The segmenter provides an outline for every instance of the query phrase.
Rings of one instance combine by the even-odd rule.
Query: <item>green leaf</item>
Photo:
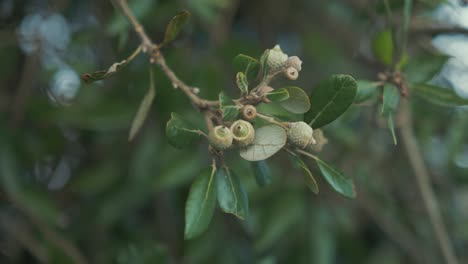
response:
[[[222,112],[224,122],[225,121],[233,121],[237,120],[239,113],[239,108],[234,104],[233,100],[226,95],[222,91],[219,95],[219,98],[220,108]]]
[[[245,159],[249,161],[258,161],[267,159],[272,156],[276,153],[283,148],[286,143],[287,139],[286,131],[282,127],[275,125],[267,125],[255,130],[256,131],[254,140],[252,144],[244,148],[240,149],[240,156]]]
[[[357,89],[356,96],[354,100],[354,103],[358,104],[363,102],[369,99],[374,96],[377,92],[378,83],[365,80],[357,80]]]
[[[217,193],[218,203],[220,207],[224,212],[232,214],[239,218],[243,220],[248,214],[248,199],[247,194],[238,177],[227,167],[223,167],[217,171],[216,178],[217,176]]]
[[[290,97],[288,90],[284,88],[279,88],[281,89],[276,89],[266,94],[266,97],[270,100],[276,102],[278,102],[286,100]]]
[[[443,106],[464,106],[468,105],[468,99],[465,99],[458,96],[452,89],[440,87],[439,86],[421,83],[416,83],[411,86],[412,90],[419,96],[432,103]]]
[[[387,114],[387,121],[388,127],[391,133],[394,145],[397,145],[397,140],[395,130],[393,117],[393,113],[391,112]]]
[[[182,11],[173,17],[169,22],[166,28],[164,39],[162,44],[160,45],[164,45],[174,40],[178,35],[182,29],[183,27],[187,22],[191,15],[190,12],[186,11]]]
[[[309,98],[305,92],[301,88],[297,87],[285,87],[286,91],[288,91],[289,97],[288,99],[280,102],[279,104],[288,111],[297,114],[301,114],[305,113],[310,110],[311,104]]]
[[[404,70],[406,78],[409,83],[421,83],[426,82],[430,80],[439,72],[450,57],[445,55],[437,54],[430,54],[428,55],[422,56],[411,59],[407,65],[406,65]]]
[[[331,122],[343,114],[353,102],[356,95],[357,87],[356,81],[350,75],[333,75],[328,79],[319,83],[311,93],[310,98],[311,108],[305,115],[304,120],[315,129],[323,126]]]
[[[352,179],[347,177],[341,172],[335,168],[331,165],[317,158],[316,161],[325,179],[331,186],[334,190],[347,197],[352,198],[356,197],[355,188]]]
[[[317,183],[314,177],[308,167],[302,159],[296,156],[292,155],[290,155],[291,158],[294,163],[295,163],[296,167],[298,167],[304,170],[305,172],[305,178],[306,184],[313,193],[318,194],[319,192],[319,188]]]
[[[269,185],[272,181],[270,169],[266,161],[262,160],[261,161],[255,162],[251,162],[251,166],[252,166],[257,184],[261,187],[263,187]]]
[[[215,209],[217,192],[216,194],[216,169],[213,165],[213,168],[206,169],[195,179],[190,189],[185,208],[185,239],[191,239],[201,234],[206,230],[210,223]]]
[[[239,54],[234,58],[233,63],[233,67],[236,73],[237,72],[243,72],[248,81],[250,80],[254,80],[257,76],[260,68],[260,64],[258,60],[249,56],[243,54]]]
[[[270,51],[268,48],[263,54],[260,59],[260,63],[262,70],[262,77],[263,79],[267,76],[268,72],[268,65],[267,63]]]
[[[122,62],[117,62],[113,64],[106,70],[97,71],[92,73],[87,73],[82,75],[81,78],[85,83],[88,83],[96,81],[105,79],[112,76],[127,66],[141,51],[141,46],[139,46],[128,58],[121,61]]]
[[[246,77],[244,73],[242,72],[238,72],[236,76],[236,82],[238,87],[241,91],[241,94],[246,95],[244,94],[248,94],[248,82]]]
[[[404,4],[403,21],[402,40],[402,45],[401,43],[402,48],[401,52],[402,52],[401,56],[402,58],[405,56],[407,44],[408,36],[408,31],[411,18],[411,12],[413,1],[411,0],[404,0]]]
[[[166,126],[166,135],[170,144],[176,148],[182,149],[189,146],[195,142],[199,137],[202,131],[195,129],[181,116],[175,113],[171,113],[171,118],[168,122]]]
[[[383,115],[387,115],[388,113],[395,112],[398,108],[398,106],[400,98],[400,93],[397,87],[392,84],[388,83],[387,82],[384,86],[383,91],[383,103],[381,111],[382,116]]]
[[[133,120],[128,139],[129,141],[133,140],[133,139],[144,123],[145,120],[148,114],[151,107],[153,101],[155,97],[156,93],[154,85],[154,81],[153,72],[151,68],[150,69],[150,86],[148,91],[147,92],[140,105],[136,115]]]
[[[372,42],[372,50],[376,59],[380,62],[388,66],[390,66],[393,62],[393,56],[394,50],[392,33],[391,30],[383,30],[378,33],[374,38]]]

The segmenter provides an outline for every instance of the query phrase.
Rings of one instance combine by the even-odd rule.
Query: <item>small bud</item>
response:
[[[242,109],[242,114],[245,120],[252,120],[256,117],[257,111],[255,107],[251,105],[245,105]]]
[[[287,134],[289,143],[293,145],[302,149],[303,149],[310,144],[315,144],[316,142],[313,136],[313,130],[307,123],[300,121],[302,122],[297,122],[289,123],[289,127],[287,131]]]
[[[297,79],[299,75],[298,70],[293,67],[290,67],[284,70],[284,72],[285,76],[290,80],[295,80]]]
[[[297,71],[301,71],[301,69],[302,61],[298,58],[300,57],[294,56],[292,56],[288,58],[284,65],[287,68],[292,67],[296,69]]]
[[[284,53],[281,49],[279,45],[277,45],[272,49],[270,49],[267,61],[267,63],[269,70],[274,72],[280,70],[284,65],[288,58],[288,55]]]
[[[320,129],[318,129],[314,131],[314,136],[316,140],[316,143],[314,144],[309,144],[306,148],[307,151],[312,152],[318,153],[322,151],[323,147],[328,143],[328,139],[324,136],[323,131]]]
[[[248,122],[244,120],[238,120],[233,123],[231,127],[231,131],[233,135],[234,140],[239,146],[244,147],[249,145],[253,142],[255,135],[255,131],[251,123]]]
[[[218,150],[223,150],[227,149],[232,146],[233,140],[233,136],[231,131],[228,127],[222,126],[218,126],[214,127],[214,129],[209,132],[208,137],[211,146]]]

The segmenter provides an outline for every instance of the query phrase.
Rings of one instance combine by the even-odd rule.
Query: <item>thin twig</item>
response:
[[[430,178],[427,168],[424,163],[424,161],[412,128],[412,119],[408,101],[404,100],[401,105],[400,109],[402,117],[404,121],[400,128],[402,141],[407,153],[410,164],[414,172],[416,179],[417,185],[421,194],[424,205],[429,217],[431,225],[438,242],[442,254],[447,264],[457,264],[458,262],[451,242],[447,231],[443,221],[438,203],[431,185]]]
[[[26,249],[41,263],[49,263],[48,258],[47,251],[45,247],[32,235],[27,225],[24,224],[16,219],[14,219],[6,214],[2,214],[0,217],[0,223],[6,233],[10,233],[12,238],[18,241]]]

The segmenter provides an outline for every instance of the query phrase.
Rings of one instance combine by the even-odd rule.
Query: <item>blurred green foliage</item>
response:
[[[318,263],[444,263],[417,189],[406,151],[401,145],[395,147],[387,128],[387,120],[380,116],[380,95],[372,92],[379,80],[376,74],[384,72],[393,64],[397,48],[388,44],[388,36],[381,36],[391,26],[398,28],[403,21],[404,0],[389,0],[392,14],[396,19],[388,22],[383,1],[338,0],[294,1],[267,0],[249,1],[234,0],[172,1],[133,0],[130,5],[150,36],[161,43],[167,22],[183,9],[192,12],[190,21],[175,41],[167,44],[163,50],[168,63],[184,81],[200,89],[201,97],[216,100],[220,91],[233,98],[238,92],[235,67],[231,61],[240,53],[259,59],[264,49],[279,43],[286,53],[298,55],[304,61],[300,78],[294,83],[310,94],[320,81],[336,73],[350,74],[358,79],[358,93],[363,99],[355,102],[344,115],[323,128],[329,142],[321,156],[354,179],[357,196],[353,201],[338,195],[321,178],[315,177],[321,193],[316,195],[308,189],[303,169],[295,169],[286,155],[277,155],[268,160],[252,164],[240,159],[237,153],[227,153],[225,158],[249,195],[249,214],[243,221],[217,210],[206,233],[193,240],[184,240],[184,213],[190,185],[212,162],[205,142],[180,151],[170,145],[165,134],[166,124],[174,111],[197,127],[205,127],[203,118],[157,68],[153,69],[156,97],[141,131],[132,142],[128,142],[128,132],[141,101],[150,86],[146,56],[139,56],[111,78],[90,84],[81,83],[76,97],[65,104],[48,97],[56,70],[66,67],[80,74],[106,68],[130,55],[139,44],[139,40],[122,14],[108,1],[12,1],[4,0],[12,6],[9,12],[0,3],[0,200],[0,263]],[[410,100],[415,132],[431,177],[436,196],[460,263],[468,262],[468,178],[468,116],[465,108],[444,105],[466,105],[466,99],[461,99],[450,89],[443,90],[427,84],[446,62],[447,57],[436,52],[426,35],[413,33],[410,25],[407,63],[401,67],[410,86]],[[40,14],[46,16],[54,13],[64,15],[73,36],[66,49],[44,54],[41,48],[27,55],[20,47],[19,26],[29,14]],[[413,1],[413,17],[432,11],[442,0]],[[302,119],[272,104],[264,107],[292,120]],[[325,165],[304,160],[313,176],[318,175]],[[59,62],[46,64],[46,58],[59,58]],[[398,138],[399,119],[394,118]],[[280,80],[279,88],[291,85]],[[433,104],[423,99],[428,97],[439,104]]]

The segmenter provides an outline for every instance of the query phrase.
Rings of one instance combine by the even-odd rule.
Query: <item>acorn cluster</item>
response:
[[[219,125],[215,127],[209,132],[208,137],[211,146],[216,149],[221,151],[229,148],[234,145],[241,147],[245,147],[251,144],[255,137],[255,132],[254,128],[250,122],[240,119],[236,121],[229,127],[223,125]]]

